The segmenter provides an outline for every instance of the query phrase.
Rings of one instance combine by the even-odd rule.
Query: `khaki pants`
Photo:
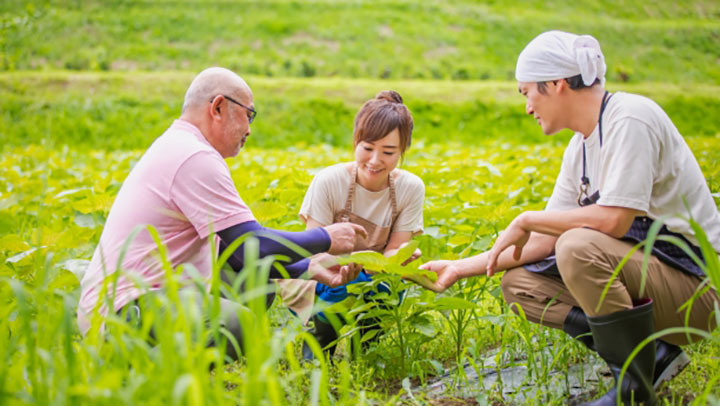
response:
[[[615,268],[634,244],[619,240],[597,231],[579,228],[570,230],[559,237],[555,248],[557,263],[561,278],[530,272],[521,267],[507,271],[502,280],[502,291],[507,302],[519,304],[530,321],[561,329],[571,307],[580,306],[588,316],[599,316],[633,308],[633,299],[652,298],[653,302],[655,330],[659,331],[671,327],[685,327],[685,310],[678,310],[695,292],[702,280],[662,263],[654,256],[650,257],[647,270],[644,292],[640,292],[643,257],[642,248],[632,255],[612,283],[598,311],[596,307],[601,295]],[[711,289],[694,301],[687,326],[711,332],[715,327],[714,302],[718,301],[717,293]],[[698,340],[698,336],[689,337],[685,334],[674,334],[662,337],[664,341],[679,345]],[[517,313],[516,306],[511,307]]]

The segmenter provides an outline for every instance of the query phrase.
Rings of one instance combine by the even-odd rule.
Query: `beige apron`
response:
[[[357,182],[357,166],[354,163],[351,176],[353,180],[350,185],[344,208],[334,214],[333,223],[349,222],[363,226],[368,234],[368,239],[357,241],[353,251],[372,250],[382,252],[387,244],[393,226],[398,216],[398,211],[393,176],[389,176],[389,188],[392,211],[391,222],[388,227],[382,227],[364,218],[352,213],[352,203]],[[280,279],[276,280],[279,288],[278,293],[287,307],[294,311],[305,326],[311,317],[315,298],[316,281],[312,280],[292,279]]]

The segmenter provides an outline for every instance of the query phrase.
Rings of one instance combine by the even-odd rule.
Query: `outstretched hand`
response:
[[[356,244],[359,239],[367,239],[367,231],[360,225],[348,222],[342,222],[340,223],[335,223],[324,227],[331,239],[331,244],[328,253],[335,255],[348,253],[352,252]]]
[[[335,256],[326,253],[323,253],[312,256],[308,268],[309,277],[312,279],[331,287],[337,287],[348,283],[356,278],[362,269],[362,266],[353,263],[345,265],[339,265]]]
[[[418,268],[434,272],[438,275],[438,279],[434,283],[426,277],[419,275],[416,277],[408,277],[407,279],[411,280],[426,288],[438,293],[447,289],[460,279],[460,275],[454,261],[446,260],[439,260],[426,263]]]
[[[530,238],[531,232],[526,230],[519,225],[518,217],[516,217],[504,231],[500,235],[488,253],[488,256],[486,272],[488,277],[493,275],[497,269],[498,256],[506,249],[511,246],[514,246],[513,257],[516,260],[520,260],[523,248]]]

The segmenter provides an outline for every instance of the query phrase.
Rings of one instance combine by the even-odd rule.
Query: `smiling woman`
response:
[[[383,253],[388,256],[393,254],[413,236],[422,232],[423,226],[422,210],[424,197],[424,184],[420,178],[406,171],[395,168],[411,142],[413,120],[400,95],[393,91],[384,91],[365,103],[356,116],[354,130],[355,162],[335,164],[319,172],[313,180],[306,194],[299,214],[309,229],[339,222],[350,222],[361,225],[366,229],[368,236],[367,240],[356,241],[355,250],[371,250]],[[332,288],[313,281],[279,281],[281,294],[285,304],[306,323],[312,316],[315,326],[315,336],[323,348],[337,338],[336,332],[322,313],[313,316],[313,307],[316,297],[323,302],[335,303],[344,300],[348,295],[346,286]],[[364,270],[358,278],[350,283],[366,282],[371,280],[372,276]],[[306,358],[313,357],[309,351],[303,351]]]

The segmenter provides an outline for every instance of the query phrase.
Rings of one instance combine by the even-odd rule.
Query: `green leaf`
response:
[[[367,302],[362,304],[362,305],[352,308],[348,313],[350,315],[355,315],[369,310],[378,305],[376,304],[378,303],[370,301],[372,302]]]
[[[365,333],[362,337],[360,341],[361,343],[372,339],[382,330],[378,329],[374,329]]]
[[[416,276],[421,276],[426,277],[432,281],[437,281],[437,274],[434,272],[417,268],[413,266],[403,266],[395,264],[389,264],[384,271],[390,273],[399,275],[403,277]]]
[[[75,217],[74,221],[77,226],[84,228],[95,228],[96,226],[93,215],[91,214],[84,214],[80,213],[75,216]]]
[[[432,359],[428,359],[427,361],[432,365],[435,370],[436,374],[440,375],[444,373],[444,366],[439,361]]]
[[[440,297],[435,301],[436,309],[441,310],[467,309],[472,309],[477,308],[477,304],[462,298],[456,297]]]
[[[419,332],[424,335],[428,337],[433,337],[436,335],[437,331],[435,327],[432,323],[425,319],[413,325],[417,330]]]
[[[32,248],[25,251],[12,256],[12,257],[6,259],[6,263],[11,263],[17,265],[26,265],[30,263],[30,259],[37,250],[37,248]]]
[[[401,264],[408,260],[419,246],[419,241],[415,240],[411,240],[394,255],[387,259],[392,263],[397,264]]]
[[[352,263],[360,264],[367,270],[379,272],[388,264],[388,259],[382,254],[372,251],[363,251],[354,253],[350,256],[337,258],[340,265],[344,265]]]

